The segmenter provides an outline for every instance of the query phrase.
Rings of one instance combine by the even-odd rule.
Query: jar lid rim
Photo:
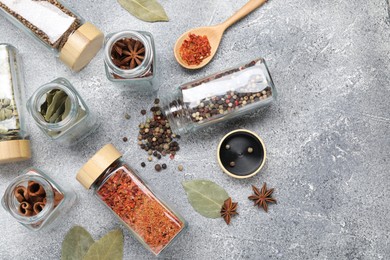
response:
[[[84,164],[77,174],[76,178],[87,190],[91,187],[101,175],[101,174],[105,172],[107,168],[120,158],[122,157],[122,154],[116,149],[114,145],[108,144],[102,148],[94,155],[92,157],[86,164]]]

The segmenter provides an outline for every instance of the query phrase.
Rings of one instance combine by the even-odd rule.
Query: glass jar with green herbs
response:
[[[44,85],[34,92],[28,101],[27,107],[35,122],[46,135],[53,140],[66,145],[72,145],[82,140],[100,126],[97,119],[87,106],[79,94],[69,81],[64,78],[58,78]]]

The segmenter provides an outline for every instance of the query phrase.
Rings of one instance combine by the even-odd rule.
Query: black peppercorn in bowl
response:
[[[254,132],[244,129],[239,129],[228,133],[223,137],[218,146],[217,153],[218,162],[222,170],[231,177],[242,179],[251,177],[255,175],[261,170],[265,163],[266,159],[266,149],[263,140]]]

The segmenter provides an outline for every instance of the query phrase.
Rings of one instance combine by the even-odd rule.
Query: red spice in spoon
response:
[[[193,34],[190,33],[188,38],[184,41],[179,50],[181,58],[189,65],[198,65],[205,59],[210,56],[211,52],[211,47],[208,39],[206,35],[202,36]]]

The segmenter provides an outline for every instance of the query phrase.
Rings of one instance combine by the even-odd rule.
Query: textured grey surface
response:
[[[0,208],[0,259],[56,259],[60,257],[61,243],[67,231],[75,224],[84,226],[96,239],[114,228],[123,228],[125,236],[125,259],[142,259],[153,258],[103,206],[75,180],[76,172],[98,148],[112,141],[122,152],[129,152],[128,162],[136,168],[147,182],[164,196],[189,221],[189,229],[166,254],[168,258],[187,259],[390,259],[389,235],[390,227],[389,127],[390,77],[389,12],[386,0],[325,1],[303,0],[270,1],[264,8],[256,11],[227,31],[217,54],[212,63],[200,71],[190,72],[182,69],[175,61],[172,50],[176,38],[189,28],[221,22],[247,1],[231,1],[161,1],[171,20],[167,23],[146,23],[135,19],[114,1],[72,1],[65,1],[86,18],[98,26],[106,33],[126,29],[149,30],[155,37],[160,72],[159,81],[161,92],[171,91],[180,84],[261,56],[266,59],[279,93],[279,101],[267,110],[191,135],[180,142],[182,148],[176,158],[168,163],[168,170],[156,173],[150,164],[143,170],[139,165],[146,157],[136,145],[137,125],[143,120],[138,111],[152,103],[153,96],[128,92],[109,82],[104,75],[102,52],[80,73],[71,73],[44,48],[31,40],[0,16],[0,42],[9,42],[19,49],[24,59],[27,97],[42,84],[60,76],[68,78],[78,90],[89,106],[99,115],[102,125],[98,132],[77,146],[69,149],[48,141],[35,125],[29,124],[33,149],[33,159],[29,162],[0,166],[0,188],[1,194],[9,182],[25,168],[31,166],[40,168],[60,182],[73,188],[79,196],[78,202],[54,230],[34,233],[15,222],[4,210]],[[220,171],[215,156],[217,143],[225,133],[236,128],[246,128],[257,132],[265,141],[268,151],[266,167],[255,177],[242,181],[232,179]],[[239,214],[228,227],[221,219],[207,219],[197,214],[188,203],[180,181],[204,177],[222,185],[239,204]],[[276,190],[277,205],[272,205],[268,214],[254,207],[247,198],[251,193],[250,185],[260,185],[265,181]],[[133,116],[128,122],[122,118],[126,112]],[[184,164],[184,173],[176,170],[177,164]],[[123,135],[129,137],[129,143],[122,142]]]

